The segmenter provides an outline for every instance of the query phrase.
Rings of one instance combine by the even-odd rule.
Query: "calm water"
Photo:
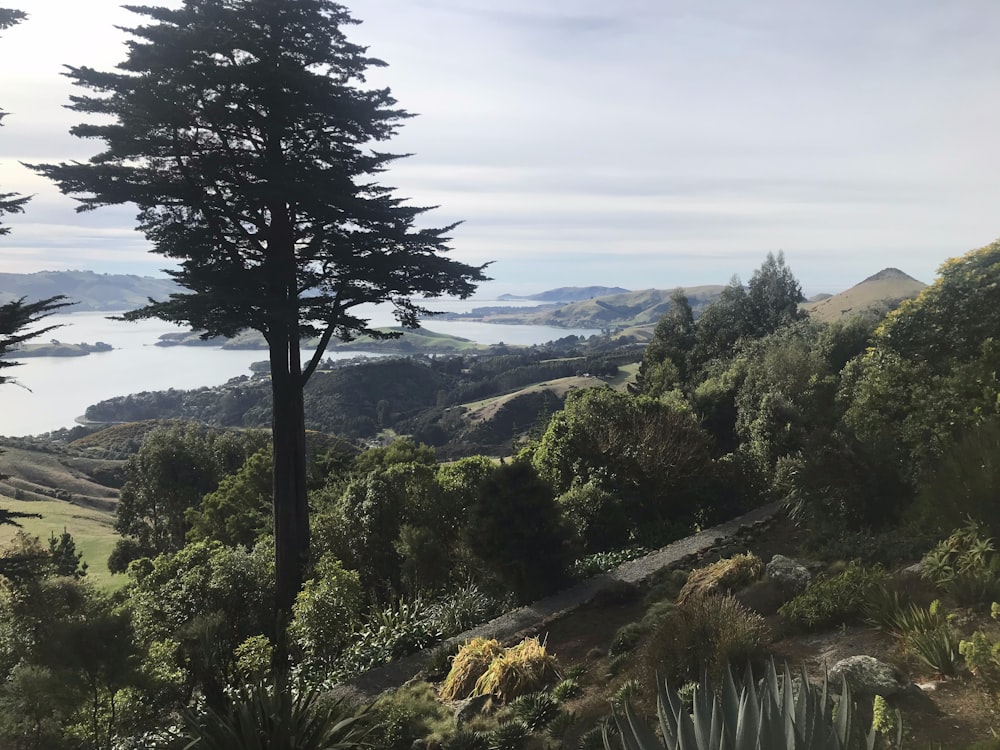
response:
[[[64,325],[38,341],[53,339],[71,343],[104,341],[114,347],[113,351],[78,357],[44,357],[23,359],[23,365],[5,370],[23,387],[9,383],[0,388],[0,434],[12,436],[35,434],[73,426],[75,419],[84,414],[87,406],[108,398],[145,391],[194,388],[221,384],[233,377],[249,373],[249,364],[266,359],[265,351],[227,351],[214,347],[159,347],[154,345],[161,334],[182,329],[160,321],[125,323],[108,320],[105,313],[79,313],[49,316],[46,323]],[[503,343],[523,345],[539,344],[572,334],[588,336],[598,332],[593,330],[487,324],[462,321],[445,321],[430,319],[423,324],[430,330],[462,337],[484,344]],[[464,311],[476,306],[505,304],[486,300],[469,301],[443,300],[433,302],[435,310]],[[393,325],[389,310],[373,309],[369,312],[375,325]],[[357,356],[357,351],[346,354],[329,353],[324,355],[336,359]]]

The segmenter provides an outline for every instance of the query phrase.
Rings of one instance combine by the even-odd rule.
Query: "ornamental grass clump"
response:
[[[507,703],[522,695],[541,690],[557,682],[561,678],[555,657],[549,653],[538,638],[527,638],[520,643],[493,659],[489,666],[476,683],[473,694],[493,694],[502,702]]]
[[[693,570],[677,597],[677,604],[683,604],[694,599],[716,594],[724,594],[738,591],[761,577],[764,570],[763,562],[754,554],[750,552],[719,560],[705,567]]]
[[[441,688],[441,699],[446,700],[457,700],[469,697],[475,693],[477,682],[484,674],[494,660],[505,651],[498,640],[478,637],[471,640],[462,647],[452,660],[451,668]]]

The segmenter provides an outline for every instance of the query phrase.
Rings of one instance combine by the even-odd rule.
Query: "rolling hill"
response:
[[[64,295],[68,301],[76,304],[63,312],[128,310],[144,306],[149,298],[162,299],[179,290],[178,286],[170,279],[129,275],[101,274],[90,271],[42,271],[28,274],[0,273],[0,304],[24,297],[32,300]]]
[[[818,301],[804,303],[802,307],[807,310],[812,318],[825,322],[831,322],[841,318],[867,314],[881,317],[907,299],[917,296],[927,285],[913,278],[897,268],[886,268],[843,292]]]

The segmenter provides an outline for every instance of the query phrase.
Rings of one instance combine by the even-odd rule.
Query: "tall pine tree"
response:
[[[331,339],[378,335],[358,306],[388,301],[402,325],[414,326],[424,311],[413,295],[467,297],[484,277],[483,270],[445,257],[450,227],[435,229],[414,227],[426,208],[410,206],[374,180],[397,157],[371,147],[390,138],[407,116],[386,89],[364,88],[366,70],[384,64],[347,40],[343,28],[355,23],[345,8],[329,0],[186,0],[178,9],[127,6],[150,23],[130,29],[127,58],[112,73],[70,66],[67,75],[86,92],[72,97],[71,109],[97,118],[71,129],[76,136],[102,140],[106,148],[87,162],[35,166],[81,202],[80,210],[130,202],[139,206],[138,224],[157,252],[180,263],[172,275],[187,290],[128,314],[129,319],[157,317],[215,335],[231,336],[246,328],[260,331],[268,343],[273,402],[274,508],[278,610],[287,616],[300,588],[309,546],[304,430],[303,389]],[[300,340],[316,336],[320,345],[302,367]]]

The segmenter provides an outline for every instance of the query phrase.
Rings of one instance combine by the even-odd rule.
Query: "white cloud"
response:
[[[390,85],[403,107],[422,115],[406,123],[390,149],[417,154],[399,164],[384,178],[419,205],[442,205],[424,218],[432,225],[467,220],[455,233],[455,257],[472,262],[494,259],[495,283],[547,283],[546,275],[634,287],[647,279],[683,275],[684,283],[723,282],[734,272],[746,277],[769,250],[782,249],[806,285],[848,284],[892,264],[928,281],[942,260],[1000,236],[995,210],[1000,194],[994,167],[1000,157],[1000,100],[995,95],[1000,83],[1000,18],[992,0],[803,3],[792,0],[651,1],[525,0],[355,0],[349,7],[364,23],[347,33],[390,64],[370,74],[371,85]],[[134,23],[114,0],[30,0],[31,19],[0,37],[0,105],[13,113],[0,133],[0,188],[39,194],[1,247],[0,270],[65,262],[76,235],[77,257],[124,268],[161,267],[163,259],[146,256],[127,209],[75,215],[70,202],[26,173],[16,162],[86,158],[100,146],[65,135],[76,116],[62,108],[71,90],[59,73],[61,63],[110,67],[122,56],[121,37],[111,25]]]

